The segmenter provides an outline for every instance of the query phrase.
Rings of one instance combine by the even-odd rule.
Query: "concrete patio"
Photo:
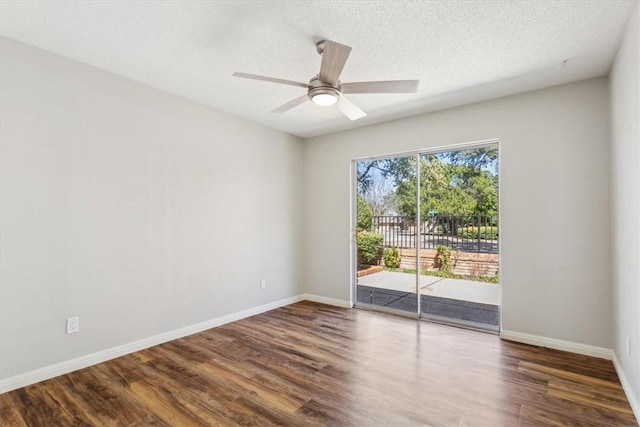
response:
[[[420,276],[420,280],[421,294],[439,297],[493,305],[499,305],[499,285],[491,283],[487,283],[468,280],[443,278],[431,276]],[[415,274],[387,271],[383,271],[358,278],[358,285],[415,293],[416,285],[416,281]]]
[[[430,276],[420,276],[421,310],[423,314],[430,315],[497,327],[499,323],[499,284],[479,282],[469,280],[453,279]],[[383,271],[358,278],[358,302],[387,307],[405,311],[415,312],[417,308],[416,295],[416,278],[415,274],[397,272]]]

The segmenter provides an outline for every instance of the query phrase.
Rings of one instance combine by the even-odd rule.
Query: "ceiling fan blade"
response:
[[[341,73],[349,56],[351,49],[351,47],[328,40],[325,40],[323,48],[322,59],[319,77],[320,81],[334,85],[337,83]]]
[[[419,80],[394,80],[390,81],[381,81],[361,82],[345,83],[340,86],[343,93],[416,93],[418,89]]]
[[[275,78],[264,76],[250,74],[237,72],[233,72],[233,76],[238,77],[269,82],[277,83],[282,84],[299,87],[308,88],[308,84],[289,80]]]
[[[282,113],[287,111],[297,106],[302,104],[308,100],[308,96],[306,94],[302,96],[297,98],[271,111],[273,113]]]
[[[338,109],[346,116],[351,120],[354,121],[366,116],[366,113],[343,96],[342,96],[337,104]]]

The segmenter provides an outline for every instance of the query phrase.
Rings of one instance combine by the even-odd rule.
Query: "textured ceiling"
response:
[[[319,135],[434,110],[607,74],[619,44],[627,19],[636,1],[379,1],[183,1],[1,1],[0,6],[0,34],[265,125],[304,137]],[[268,112],[305,92],[300,88],[231,77],[234,70],[305,82],[318,73],[321,59],[315,50],[314,42],[327,38],[353,47],[341,78],[343,82],[375,80],[420,79],[418,94],[353,94],[348,97],[369,115],[353,123],[332,107],[320,107],[307,103],[281,115]]]

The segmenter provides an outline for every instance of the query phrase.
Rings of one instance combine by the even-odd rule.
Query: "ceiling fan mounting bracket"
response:
[[[324,50],[325,40],[321,40],[316,43],[316,49],[319,55],[323,55],[322,54]]]

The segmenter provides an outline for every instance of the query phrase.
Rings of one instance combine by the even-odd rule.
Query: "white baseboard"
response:
[[[0,394],[74,371],[94,365],[115,358],[186,336],[228,323],[242,319],[307,299],[303,294],[295,296],[216,318],[182,328],[90,354],[0,380]]]
[[[640,401],[632,388],[620,363],[614,350],[613,353],[613,363],[619,379],[621,384],[624,391],[636,418],[636,420],[640,422]]]
[[[611,361],[613,353],[611,349],[577,343],[569,341],[560,340],[541,336],[505,330],[500,331],[500,338],[507,340],[512,341],[559,350],[606,359]]]
[[[347,308],[351,308],[354,306],[351,302],[344,300],[325,297],[312,294],[301,294],[302,299],[314,302],[330,305]]]

